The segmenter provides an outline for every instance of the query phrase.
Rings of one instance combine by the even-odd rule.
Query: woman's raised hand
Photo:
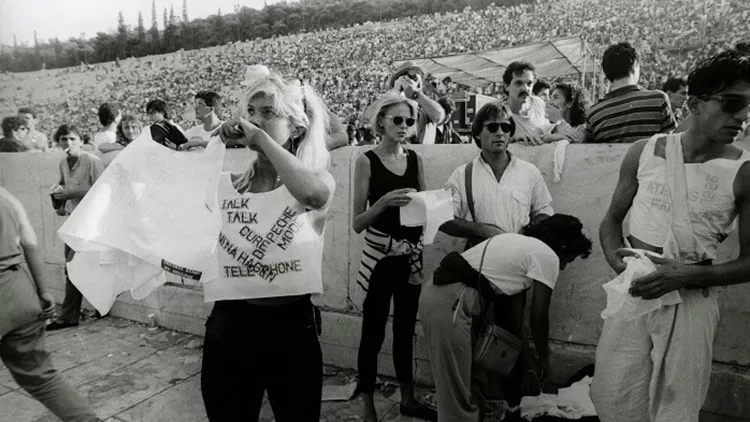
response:
[[[235,116],[224,123],[215,131],[212,134],[212,136],[220,136],[223,142],[228,146],[233,146],[240,145],[249,147],[255,145],[254,138],[259,128],[247,120],[239,116]]]
[[[381,203],[382,207],[400,207],[408,204],[412,200],[406,193],[416,192],[416,190],[412,188],[405,188],[401,189],[397,189],[389,192],[382,196],[377,202]]]

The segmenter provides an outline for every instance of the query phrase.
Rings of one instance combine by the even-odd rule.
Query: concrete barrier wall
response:
[[[623,145],[572,145],[568,147],[560,183],[553,182],[553,146],[525,147],[515,145],[510,148],[519,157],[534,163],[542,173],[553,196],[553,206],[557,212],[571,214],[580,218],[594,243],[593,253],[587,260],[577,260],[563,271],[553,295],[551,314],[551,336],[555,353],[566,356],[559,363],[565,368],[559,378],[591,359],[602,325],[600,314],[607,302],[601,285],[615,277],[602,255],[598,240],[598,226],[609,203],[618,175],[619,165],[628,147]],[[324,310],[323,350],[326,362],[346,367],[356,367],[356,354],[361,327],[361,309],[364,293],[355,281],[363,239],[351,230],[353,166],[356,158],[365,148],[346,147],[333,151],[331,170],[337,185],[326,228],[323,274],[325,294],[314,299]],[[0,154],[0,184],[13,193],[25,204],[44,246],[44,256],[57,296],[61,301],[64,284],[62,244],[55,233],[64,220],[53,213],[48,188],[59,180],[58,162],[64,157],[62,153],[42,154]],[[145,321],[151,313],[166,327],[202,334],[204,322],[211,308],[203,303],[199,285],[184,285],[176,277],[173,283],[158,290],[145,300],[136,302],[126,294],[119,298],[112,311],[115,315]],[[750,368],[750,336],[747,329],[750,324],[750,285],[720,288],[721,321],[715,343],[714,358],[717,363],[726,363],[745,372]],[[454,169],[477,155],[479,150],[473,145],[415,146],[424,157],[427,189],[442,187]],[[425,248],[425,270],[429,275],[447,252],[459,249],[462,245],[452,237],[439,233],[435,244]],[[427,360],[429,356],[418,326],[416,344],[417,379],[429,381],[431,377]],[[253,159],[248,152],[234,150],[228,154],[224,169],[241,170]],[[736,232],[723,243],[718,263],[734,258],[739,253]],[[391,374],[389,330],[380,360],[384,373]],[[714,407],[726,409],[726,396],[717,394]],[[750,404],[732,413],[750,417]],[[740,390],[750,396],[750,389],[746,386]]]

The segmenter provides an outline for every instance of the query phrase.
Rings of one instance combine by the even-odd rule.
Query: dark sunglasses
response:
[[[750,107],[750,101],[740,98],[729,98],[718,96],[707,96],[702,99],[709,100],[715,100],[720,102],[722,112],[733,114],[738,112],[746,108]]]
[[[492,123],[486,124],[484,125],[490,133],[495,133],[500,129],[501,129],[503,133],[511,133],[513,130],[513,126],[511,123],[507,122],[504,122],[500,123]]]
[[[384,117],[390,117],[395,125],[401,125],[404,121],[406,122],[406,126],[409,127],[413,126],[416,122],[417,121],[413,118],[405,118],[401,116],[391,116],[387,115]]]

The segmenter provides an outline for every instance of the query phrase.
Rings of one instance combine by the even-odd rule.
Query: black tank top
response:
[[[378,156],[371,150],[364,153],[370,161],[371,172],[368,199],[370,207],[385,194],[396,189],[409,188],[419,189],[418,160],[415,152],[407,149],[407,165],[405,173],[401,175],[395,174],[385,167]],[[372,227],[391,236],[396,239],[404,239],[414,243],[417,243],[422,232],[422,227],[405,227],[400,224],[400,211],[398,207],[388,207],[378,217],[372,225]]]

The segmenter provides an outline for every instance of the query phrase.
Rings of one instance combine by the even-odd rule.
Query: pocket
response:
[[[530,201],[530,194],[524,191],[515,190],[513,191],[512,192],[512,196],[516,202],[523,206],[527,209],[529,207]]]

